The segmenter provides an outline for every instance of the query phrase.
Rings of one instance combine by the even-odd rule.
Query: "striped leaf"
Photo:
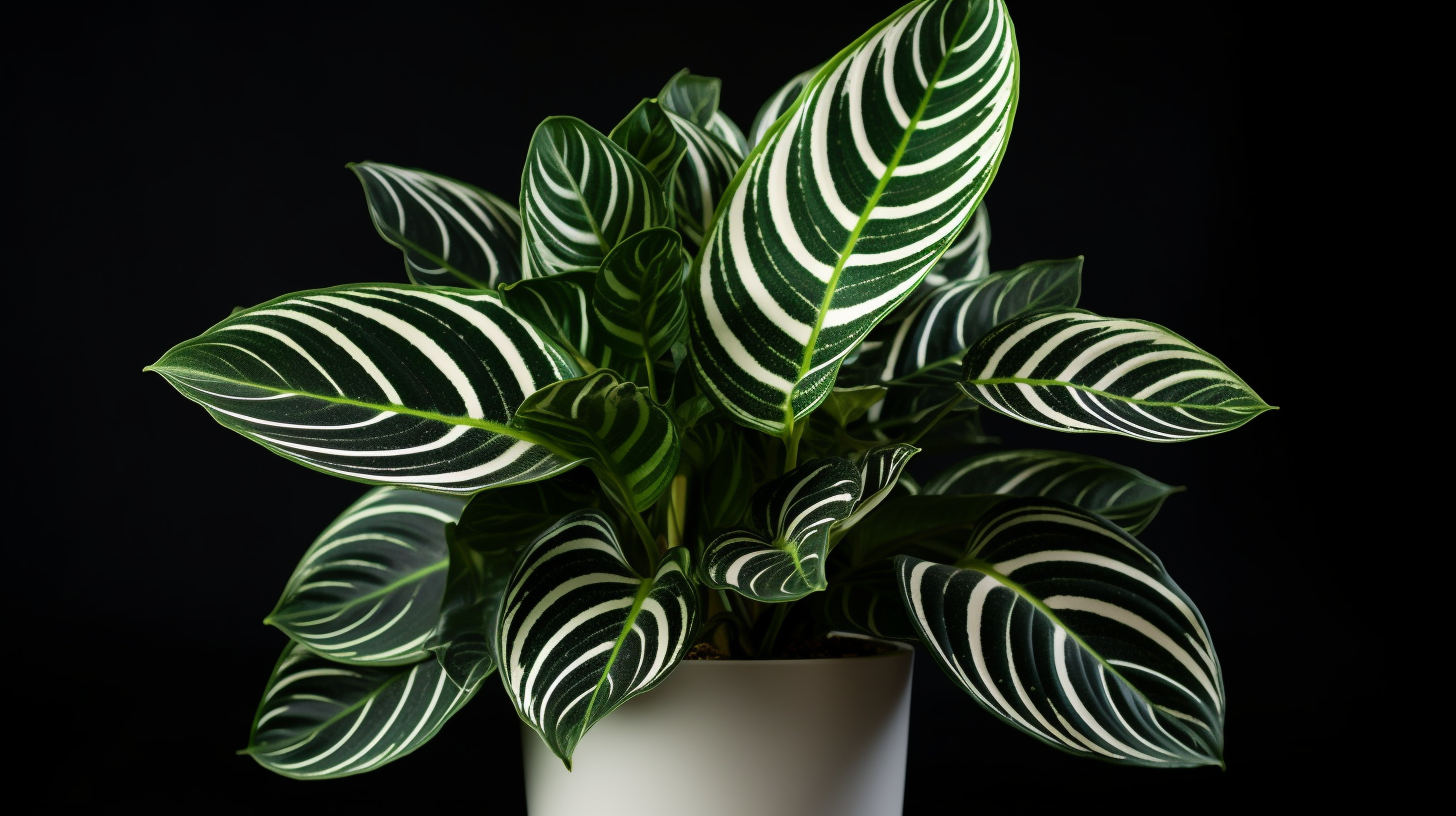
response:
[[[1016,51],[1010,18],[1000,0],[923,0],[904,7],[823,66],[788,111],[749,156],[727,192],[699,258],[695,284],[690,287],[693,360],[705,389],[735,421],[771,434],[788,436],[796,420],[813,410],[828,394],[842,359],[913,290],[967,223],[990,183],[1004,151],[1017,95]]]
[[[744,133],[735,122],[720,110],[713,115],[705,129],[730,149],[737,163],[741,163],[750,150],[750,146]]]
[[[951,281],[931,291],[901,322],[878,327],[876,333],[884,335],[877,346],[867,341],[856,364],[871,381],[924,386],[950,384],[959,378],[961,362],[967,350],[996,326],[1024,313],[1053,308],[1074,309],[1080,296],[1082,257],[1065,260],[1031,262],[1015,270],[978,278]]]
[[[887,498],[898,482],[907,463],[920,449],[908,444],[894,444],[870,450],[859,463],[861,490],[852,513],[835,527],[835,536],[841,535],[855,525]]]
[[[524,277],[528,279],[566,272],[595,270],[616,244],[645,228],[667,224],[668,212],[661,185],[642,163],[584,122],[570,117],[549,117],[537,128],[529,147],[521,197],[521,210],[524,222]]]
[[[993,714],[1048,743],[1069,752],[1130,764],[1167,767],[1221,764],[1224,699],[1220,667],[1202,617],[1152,554],[1119,528],[1087,512],[1041,498],[1006,501],[975,527],[967,554],[952,567],[901,555],[895,559],[902,598],[922,639],[948,676]]]
[[[684,68],[668,80],[657,97],[663,108],[703,128],[708,126],[718,111],[721,95],[721,79],[696,75]]]
[[[675,173],[672,199],[676,217],[676,225],[695,246],[700,245],[722,197],[742,162],[743,156],[732,146],[710,131],[670,112],[668,117],[676,129],[686,149]]]
[[[291,642],[272,674],[257,712],[246,752],[267,769],[299,780],[335,778],[373,770],[414,750],[432,738],[446,720],[468,701],[479,685],[463,689],[451,682],[438,662],[429,660],[398,667],[354,666],[333,663]]]
[[[289,459],[320,471],[367,483],[404,485],[447,493],[471,493],[489,487],[540,479],[572,466],[572,460],[554,454],[509,424],[514,409],[530,394],[548,384],[580,373],[579,367],[551,341],[503,308],[494,292],[364,285],[300,292],[234,314],[200,336],[172,348],[152,367],[188,398],[204,406],[221,424]]]
[[[883,639],[910,641],[919,641],[919,635],[900,601],[894,563],[890,560],[882,560],[874,564],[833,582],[813,609],[816,618],[831,630],[855,633]]]
[[[624,382],[611,370],[599,370],[593,374],[552,384],[526,398],[513,419],[514,426],[538,438],[549,440],[554,448],[585,462],[596,473],[609,496],[620,505],[637,512],[649,508],[666,488],[676,472],[681,450],[677,432],[670,415],[632,382]]]
[[[665,354],[682,335],[686,318],[686,303],[682,288],[685,268],[689,262],[676,231],[668,228],[653,228],[627,238],[609,253],[600,270],[592,298],[593,310],[604,331],[602,340],[610,347],[627,358],[654,361]]]
[[[781,88],[763,104],[752,123],[747,138],[751,149],[760,144],[774,123],[791,108],[809,82],[820,68],[816,67],[798,74]]]
[[[991,237],[987,206],[983,201],[956,239],[936,263],[921,285],[921,290],[930,290],[954,281],[973,281],[991,274],[988,253]]]
[[[965,358],[963,370],[965,392],[984,406],[1034,425],[1072,433],[1112,433],[1153,441],[1179,441],[1232,430],[1270,407],[1220,361],[1165,328],[1145,321],[1107,318],[1077,309],[1030,314],[1003,324],[985,336]]]
[[[567,516],[541,536],[524,555],[510,579],[497,638],[503,682],[522,719],[531,725],[570,770],[572,751],[590,727],[621,704],[661,682],[685,655],[697,630],[697,598],[688,573],[688,550],[676,546],[662,559],[651,578],[641,578],[628,567],[616,534],[607,518],[594,510],[583,510]]]
[[[922,491],[928,495],[965,494],[1001,494],[1050,497],[1095,513],[1138,536],[1149,525],[1168,496],[1183,489],[1164,484],[1137,471],[1094,457],[1064,452],[1037,450],[1015,450],[982,454],[946,470],[928,482]]]
[[[319,655],[340,663],[390,665],[414,662],[428,656],[428,643],[436,631],[451,558],[446,540],[446,526],[455,522],[466,502],[459,498],[388,487],[374,488],[336,519],[311,545],[295,569],[274,611],[264,620]]]
[[[666,190],[686,149],[684,141],[657,99],[644,99],[610,132],[609,138],[640,162]]]
[[[791,601],[826,588],[825,565],[832,527],[852,514],[861,492],[860,471],[846,459],[833,457],[809,462],[759,488],[753,497],[752,517],[758,531],[740,528],[727,530],[713,539],[704,552],[701,574],[703,582],[715,589],[730,589],[755,600],[773,602]]]
[[[491,194],[467,184],[432,173],[373,162],[349,164],[363,184],[372,221],[384,240],[404,251],[406,271],[411,282],[423,285],[491,288],[520,278],[521,217],[514,207]]]
[[[498,290],[503,304],[515,315],[538,329],[572,355],[583,368],[615,368],[631,379],[637,379],[638,369],[635,360],[615,350],[607,341],[608,334],[592,306],[599,275],[589,272],[574,272],[524,280],[504,285]]]

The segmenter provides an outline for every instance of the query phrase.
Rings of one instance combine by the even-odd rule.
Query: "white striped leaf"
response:
[[[1220,667],[1203,619],[1154,555],[1121,529],[1087,512],[1047,499],[1010,499],[975,526],[966,555],[952,567],[901,555],[895,559],[902,598],[922,639],[948,676],[993,714],[1048,743],[1069,752],[1129,764],[1169,767],[1221,764],[1224,699]]]
[[[1055,308],[1075,309],[1080,294],[1081,256],[1068,260],[1030,262],[1015,270],[978,278],[951,281],[927,293],[902,320],[892,325],[882,324],[870,337],[883,341],[873,347],[868,340],[855,364],[871,382],[895,382],[902,385],[942,386],[958,380],[964,353],[994,327],[1024,313]]]
[[[498,290],[503,304],[515,315],[529,323],[564,348],[585,368],[612,368],[620,370],[630,379],[636,379],[639,372],[634,358],[625,356],[607,343],[607,332],[592,305],[599,275],[591,272],[573,272],[519,281],[504,285]]]
[[[406,269],[411,282],[424,285],[490,288],[520,278],[521,217],[512,205],[478,188],[446,177],[422,171],[373,162],[349,164],[363,184],[372,221],[384,240],[404,251]]]
[[[720,110],[713,115],[705,129],[720,141],[729,147],[737,163],[741,163],[749,151],[750,146],[745,135],[736,123]]]
[[[669,414],[632,382],[624,382],[611,370],[600,370],[590,375],[554,383],[529,396],[517,411],[512,425],[538,438],[549,440],[554,448],[584,462],[596,473],[607,493],[616,503],[635,512],[649,508],[667,487],[676,472],[681,448],[675,427]]]
[[[908,296],[967,223],[991,181],[1004,150],[1017,95],[1016,49],[1010,20],[1000,0],[924,0],[905,7],[825,64],[748,158],[725,195],[699,259],[695,284],[690,286],[692,354],[703,387],[735,421],[771,434],[784,435],[827,396],[840,364],[874,326]]]
[[[867,452],[859,464],[861,488],[859,497],[851,514],[835,526],[835,537],[841,535],[853,527],[890,495],[898,482],[907,463],[920,449],[908,444],[895,444],[876,448]]]
[[[703,128],[707,128],[718,110],[721,96],[721,79],[696,75],[684,68],[669,79],[657,96],[663,108]]]
[[[374,488],[336,519],[311,545],[295,569],[277,605],[264,621],[279,628],[296,642],[333,661],[353,664],[400,665],[425,658],[439,620],[451,561],[445,527],[455,522],[466,502],[460,498],[389,487]]]
[[[682,289],[685,269],[689,261],[677,232],[665,227],[645,230],[619,243],[606,258],[598,273],[592,298],[593,310],[603,330],[603,342],[627,358],[654,361],[665,354],[682,335],[686,319],[686,301]]]
[[[572,751],[590,727],[621,704],[661,682],[685,655],[697,630],[697,595],[688,574],[689,558],[686,548],[673,547],[647,579],[630,570],[609,519],[594,510],[572,513],[542,535],[525,554],[511,576],[497,636],[502,680],[522,719],[531,725],[570,770]]]
[[[549,117],[537,129],[530,144],[521,194],[521,211],[524,222],[524,267],[522,277],[528,279],[566,272],[595,270],[615,244],[644,229],[667,224],[669,213],[660,183],[642,163],[584,122],[570,117]]]
[[[736,149],[708,130],[686,119],[669,112],[667,116],[683,140],[685,151],[674,176],[672,200],[676,217],[676,225],[695,246],[700,245],[722,197],[742,162],[743,157]]]
[[[757,530],[731,529],[716,536],[704,550],[701,580],[714,589],[731,589],[747,597],[764,602],[783,602],[800,598],[826,587],[825,566],[832,526],[850,516],[860,496],[861,478],[858,468],[846,459],[831,457],[809,462],[759,488],[753,497],[752,518]]]
[[[656,99],[644,99],[610,132],[609,138],[639,161],[666,190],[670,189],[669,184],[686,148],[684,140]]]
[[[747,138],[750,148],[755,147],[761,142],[775,122],[791,108],[809,82],[820,68],[816,67],[798,74],[782,87],[763,104],[752,123]]]
[[[185,396],[204,406],[221,424],[283,456],[317,470],[362,482],[402,485],[450,493],[471,493],[487,487],[541,479],[573,465],[508,424],[514,411],[527,395],[554,381],[581,373],[576,364],[553,343],[501,306],[494,292],[364,285],[300,292],[236,313],[198,337],[174,347],[149,369],[160,373]]]
[[[473,696],[479,684],[463,689],[451,682],[437,660],[428,660],[397,667],[341,665],[325,659],[291,642],[272,673],[254,721],[248,746],[244,751],[269,770],[298,779],[336,778],[372,770],[411,752],[432,738],[441,726]]]
[[[1168,496],[1183,489],[1164,484],[1132,469],[1090,456],[1064,452],[1037,450],[1014,450],[982,454],[946,470],[929,481],[922,490],[928,495],[971,494],[1001,494],[1050,497],[1095,513],[1138,536],[1149,525]]]
[[[1270,408],[1226,365],[1183,338],[1158,325],[1142,321],[1103,317],[1075,309],[1029,314],[1006,323],[987,334],[965,358],[963,387],[978,403],[1031,424],[1071,433],[1112,433],[1153,441],[1179,441],[1232,430]]]
[[[956,239],[936,263],[921,285],[921,290],[929,290],[953,281],[963,280],[970,281],[979,279],[991,274],[988,254],[991,236],[987,206],[983,201]]]

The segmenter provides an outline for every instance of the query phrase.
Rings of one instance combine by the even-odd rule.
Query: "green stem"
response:
[[[946,402],[937,413],[910,438],[902,441],[907,444],[915,444],[926,433],[937,425],[947,415],[967,397],[962,393],[955,398]]]
[[[647,361],[647,375],[649,390],[649,395],[654,403],[659,403],[655,372],[655,366],[650,358]]]
[[[767,659],[771,658],[776,639],[788,614],[789,609],[796,601],[789,601],[776,605],[766,633],[755,656],[759,659]]]
[[[797,465],[799,443],[804,429],[804,423],[795,423],[787,429],[786,445],[787,449],[783,473],[787,473],[793,470]]]
[[[627,513],[638,533],[643,545],[643,552],[646,558],[644,577],[650,576],[656,561],[656,542],[640,513],[635,508],[627,507]]]

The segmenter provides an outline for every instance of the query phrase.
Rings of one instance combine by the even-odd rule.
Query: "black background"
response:
[[[363,488],[295,466],[224,430],[142,367],[230,313],[290,291],[354,282],[405,280],[400,255],[376,235],[347,162],[368,159],[431,169],[515,200],[526,143],[544,116],[574,114],[604,132],[680,67],[724,79],[723,109],[747,130],[760,104],[789,77],[828,58],[895,6],[783,2],[732,5],[630,6],[356,4],[340,12],[145,7],[94,22],[77,60],[33,62],[20,72],[32,156],[23,176],[55,211],[84,197],[94,230],[33,215],[32,271],[61,260],[82,269],[92,333],[73,341],[86,366],[47,366],[51,376],[92,396],[53,410],[74,423],[66,478],[88,482],[63,501],[67,580],[46,584],[61,599],[59,621],[87,645],[66,675],[69,761],[64,794],[81,798],[144,795],[157,802],[380,803],[475,797],[483,813],[524,813],[516,719],[508,701],[491,684],[429,744],[409,757],[362,777],[308,784],[279,779],[232,752],[244,744],[257,696],[285,638],[261,624],[303,548]],[[1292,305],[1271,282],[1300,255],[1290,194],[1298,168],[1298,76],[1278,29],[1246,27],[1205,5],[1137,10],[1103,4],[1014,4],[1023,87],[1010,149],[989,196],[994,268],[1084,253],[1084,309],[1163,323],[1225,360],[1278,410],[1233,433],[1173,446],[1038,431],[992,416],[986,427],[1015,446],[1063,447],[1109,458],[1182,486],[1144,537],[1208,619],[1227,673],[1227,769],[1163,772],[1120,768],[1065,756],[991,719],[924,660],[917,662],[906,814],[921,814],[1101,791],[1166,791],[1202,803],[1295,789],[1324,732],[1344,719],[1323,644],[1337,633],[1348,635],[1328,551],[1299,514],[1301,434],[1317,407],[1292,376],[1300,332],[1280,315]]]

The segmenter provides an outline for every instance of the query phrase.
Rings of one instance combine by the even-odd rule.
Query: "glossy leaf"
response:
[[[575,358],[582,368],[614,368],[635,381],[642,372],[635,359],[623,355],[606,342],[607,332],[592,305],[600,277],[595,273],[575,272],[530,279],[504,285],[498,290],[503,304],[513,313],[540,330]]]
[[[669,112],[668,117],[677,129],[685,147],[685,151],[674,176],[673,205],[675,209],[677,226],[694,246],[700,245],[722,197],[742,162],[742,155],[716,135],[688,120]]]
[[[321,779],[341,777],[372,770],[408,754],[432,738],[446,720],[468,701],[479,687],[458,688],[435,659],[397,667],[341,665],[325,659],[291,642],[270,678],[253,725],[246,753],[272,772],[299,779]]]
[[[920,449],[908,444],[895,444],[869,450],[860,462],[860,494],[852,513],[835,527],[836,536],[848,531],[887,498],[898,482],[908,462]]]
[[[570,768],[572,752],[589,728],[621,704],[661,682],[685,655],[697,630],[697,598],[688,574],[688,553],[684,547],[671,548],[650,578],[639,577],[628,566],[615,532],[607,518],[594,510],[575,512],[544,533],[528,551],[512,574],[497,636],[502,680],[520,715]]]
[[[1077,309],[1030,314],[1004,324],[985,336],[964,360],[964,390],[980,404],[1031,424],[1071,433],[1112,433],[1153,441],[1178,441],[1232,430],[1270,408],[1223,363],[1167,329],[1149,322],[1103,317]]]
[[[686,316],[686,301],[682,289],[684,270],[688,261],[677,233],[669,228],[653,228],[631,236],[616,246],[606,258],[598,275],[592,299],[593,310],[604,331],[602,340],[609,346],[629,359],[653,361],[667,353],[683,332]]]
[[[663,108],[702,128],[707,128],[718,110],[721,93],[721,79],[695,75],[685,68],[669,79],[657,97]]]
[[[856,366],[865,369],[870,381],[926,386],[951,384],[959,378],[961,362],[967,350],[996,326],[1024,313],[1053,308],[1074,309],[1080,296],[1082,257],[1059,261],[1041,261],[1025,264],[1017,269],[980,278],[953,281],[936,288],[923,298],[901,322],[876,328],[881,342],[873,346],[867,341]]]
[[[798,74],[781,88],[762,105],[751,126],[747,138],[750,148],[755,147],[761,142],[773,124],[791,108],[809,82],[820,68],[816,67]]]
[[[1017,95],[1016,51],[1010,19],[1000,1],[928,0],[907,5],[822,67],[793,105],[748,157],[723,199],[690,288],[691,350],[701,386],[736,422],[780,436],[827,397],[842,359],[913,290],[967,223],[990,183],[1004,151]]]
[[[289,459],[321,471],[368,483],[404,485],[448,493],[472,493],[484,488],[544,478],[573,465],[508,424],[515,409],[531,392],[581,371],[557,345],[502,307],[495,293],[422,287],[357,285],[296,293],[234,314],[200,336],[176,346],[152,367],[188,398],[202,405],[223,425]]]
[[[851,515],[860,495],[860,472],[849,460],[835,457],[811,461],[759,488],[753,498],[752,518],[758,530],[732,529],[717,535],[705,549],[701,578],[709,587],[732,590],[761,602],[783,602],[800,598],[826,587],[825,565],[832,526]]]
[[[570,117],[549,117],[537,128],[530,145],[522,182],[521,211],[524,222],[524,278],[536,278],[559,273],[595,270],[614,246],[639,231],[668,223],[668,212],[661,185],[641,162],[585,123]]]
[[[451,558],[446,540],[446,526],[455,522],[465,504],[461,498],[381,486],[370,491],[330,525],[311,545],[292,574],[277,606],[266,620],[297,642],[331,660],[341,663],[387,665],[405,664],[428,657],[428,643],[437,630]]]
[[[921,290],[929,291],[954,281],[974,281],[991,274],[988,251],[991,239],[989,217],[986,205],[983,201],[956,239],[936,263],[921,285]]]
[[[521,217],[512,205],[478,188],[446,177],[422,171],[373,162],[349,164],[363,184],[371,218],[384,240],[404,251],[406,270],[411,282],[423,285],[491,288],[520,278]]]
[[[1091,511],[1137,535],[1149,525],[1168,496],[1183,489],[1164,484],[1137,471],[1094,457],[1064,452],[1037,450],[1013,450],[983,454],[948,469],[926,483],[923,490],[926,495],[966,494],[1001,494],[1049,497]]]
[[[1054,746],[1070,752],[1128,764],[1168,767],[1221,764],[1224,699],[1220,667],[1202,617],[1165,571],[1160,561],[1121,529],[1087,512],[1044,499],[1013,499],[999,506],[974,528],[968,553],[952,567],[902,555],[895,559],[902,599],[928,650],[949,677],[992,714]]]
[[[720,110],[713,115],[705,129],[724,144],[729,147],[737,163],[741,163],[749,151],[750,146],[745,135],[735,122]]]
[[[666,112],[656,99],[644,99],[610,132],[609,138],[640,162],[667,191],[687,145]]]
[[[639,512],[651,506],[666,488],[676,472],[681,447],[671,417],[634,383],[621,381],[613,371],[600,370],[588,376],[554,383],[531,395],[518,409],[512,425],[537,437],[550,440],[553,447],[585,462],[598,476],[611,498],[622,506]]]

